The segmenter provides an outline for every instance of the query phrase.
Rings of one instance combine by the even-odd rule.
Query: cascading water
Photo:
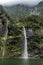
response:
[[[24,33],[24,49],[23,58],[27,58],[26,59],[28,58],[27,46],[27,40],[26,31],[25,27],[23,27]]]
[[[3,39],[4,43],[3,41],[3,50],[2,57],[4,57],[5,51],[5,43],[7,38],[8,30],[7,30],[4,38]]]
[[[5,43],[7,38],[8,32],[8,22],[7,20],[6,29],[3,39],[3,47],[2,52],[3,50],[2,55],[2,59],[4,57],[5,53]]]

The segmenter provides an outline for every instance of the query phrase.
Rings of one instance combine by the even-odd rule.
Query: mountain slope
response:
[[[6,9],[11,16],[15,18],[21,18],[29,15],[29,7],[25,5],[23,5],[17,4],[19,5],[14,5],[10,7],[6,7]]]
[[[39,2],[40,3],[36,6],[38,7],[42,7],[43,5],[43,1]]]
[[[41,14],[42,16],[43,12],[43,1],[42,1],[36,6],[38,10]]]
[[[43,2],[42,0],[39,4],[33,7],[29,7],[28,5],[19,4],[10,6],[9,7],[5,7],[6,10],[10,16],[13,16],[11,17],[17,19],[20,18],[18,19],[25,17],[25,16],[29,16],[30,11],[34,11],[36,6],[37,8],[37,9],[42,15],[43,13]]]

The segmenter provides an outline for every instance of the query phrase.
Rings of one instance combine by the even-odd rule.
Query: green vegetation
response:
[[[20,57],[22,55],[23,51],[24,38],[23,29],[23,25],[26,29],[27,34],[28,48],[28,53],[30,54],[30,58],[32,55],[32,57],[36,55],[38,55],[40,58],[41,54],[43,57],[43,49],[42,51],[43,47],[43,18],[42,14],[36,15],[32,14],[31,16],[30,13],[30,9],[33,10],[35,9],[33,7],[32,9],[26,6],[22,5],[18,5],[14,7],[15,6],[13,6],[5,9],[7,9],[7,12],[4,12],[3,8],[1,6],[2,10],[1,8],[2,11],[0,11],[0,19],[2,20],[0,26],[1,24],[0,31],[1,31],[0,34],[0,50],[1,52],[1,47],[4,48],[5,48],[4,57],[9,57],[7,58],[14,57]],[[5,32],[6,30],[7,32],[6,27],[8,30],[7,38],[4,42],[3,37],[5,37]],[[30,31],[29,33],[29,29],[33,30],[31,31],[33,32]],[[7,23],[8,21],[8,25],[6,25]],[[10,10],[11,8],[12,10],[13,11]],[[29,35],[30,32],[30,37]],[[2,42],[3,40],[3,44]],[[2,51],[1,53],[3,53]],[[6,46],[3,46],[4,45]]]

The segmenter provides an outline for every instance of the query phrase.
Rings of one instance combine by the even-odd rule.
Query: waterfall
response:
[[[1,39],[3,39],[3,43],[2,54],[2,59],[4,57],[5,53],[5,45],[8,33],[8,21],[7,21],[5,33],[3,38]]]
[[[2,57],[4,57],[5,53],[5,43],[7,38],[8,30],[6,30],[6,32],[4,33],[6,33],[4,37],[3,38],[3,48]],[[7,29],[7,28],[6,27],[6,29]]]
[[[25,27],[23,27],[24,33],[24,49],[23,58],[28,58],[27,46],[27,42],[26,31]]]

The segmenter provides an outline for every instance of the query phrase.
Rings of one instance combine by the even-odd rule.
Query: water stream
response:
[[[7,21],[5,33],[3,38],[2,38],[3,40],[2,44],[3,42],[2,54],[2,59],[4,57],[5,53],[5,45],[8,33],[8,21]]]
[[[24,33],[24,49],[23,58],[27,58],[26,59],[28,58],[27,46],[27,40],[26,31],[25,27],[23,27]]]

